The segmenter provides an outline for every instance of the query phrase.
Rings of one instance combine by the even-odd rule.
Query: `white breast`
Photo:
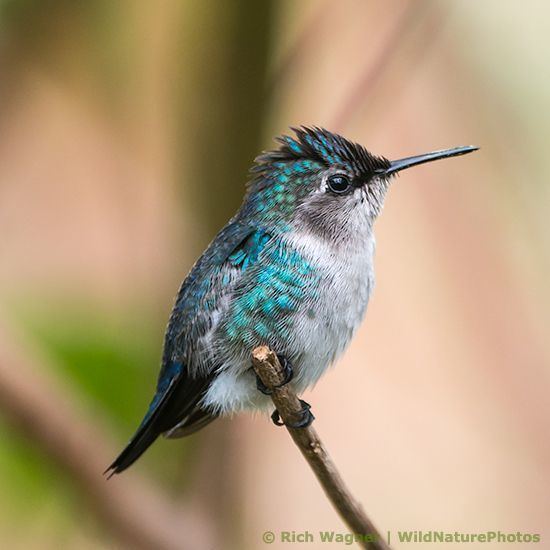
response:
[[[326,369],[346,348],[363,318],[374,283],[373,259],[375,244],[373,233],[370,233],[345,244],[332,244],[321,238],[310,234],[294,234],[290,239],[291,245],[307,258],[325,274],[321,281],[318,296],[314,303],[306,305],[295,327],[297,345],[302,346],[303,359],[297,370],[296,383],[297,389],[302,390],[316,382]]]

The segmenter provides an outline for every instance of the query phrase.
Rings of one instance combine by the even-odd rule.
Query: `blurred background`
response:
[[[352,490],[382,532],[392,531],[395,549],[424,547],[396,542],[397,530],[498,531],[541,534],[541,549],[549,544],[550,474],[550,291],[549,168],[547,151],[550,134],[550,6],[545,1],[364,1],[134,1],[2,0],[0,8],[0,548],[258,549],[263,531],[345,530],[286,431],[277,429],[265,418],[244,415],[215,423],[189,439],[157,442],[132,470],[107,482],[100,474],[131,436],[151,397],[158,370],[164,328],[180,281],[208,242],[240,205],[251,159],[291,125],[313,124],[338,132],[391,159],[466,143],[482,147],[475,155],[409,170],[393,185],[377,227],[377,287],[366,318],[350,349],[307,398],[314,406],[316,426]],[[519,546],[493,543],[492,548]]]

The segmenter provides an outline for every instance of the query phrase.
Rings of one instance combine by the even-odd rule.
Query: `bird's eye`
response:
[[[347,176],[340,174],[336,174],[329,177],[327,181],[328,187],[330,191],[336,194],[344,194],[350,190],[351,186],[350,180]]]

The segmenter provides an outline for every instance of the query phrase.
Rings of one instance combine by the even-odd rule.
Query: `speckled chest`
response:
[[[204,404],[220,412],[268,406],[270,401],[256,389],[255,379],[250,367],[250,352],[256,345],[267,344],[278,353],[286,355],[293,365],[294,375],[292,385],[299,392],[314,384],[333,361],[343,352],[363,317],[374,282],[373,267],[374,240],[370,232],[355,242],[339,246],[305,232],[294,232],[285,236],[279,245],[296,263],[308,284],[295,286],[295,278],[288,278],[298,298],[293,309],[279,314],[269,322],[261,311],[264,304],[263,298],[254,307],[246,310],[254,313],[233,333],[236,301],[248,301],[247,292],[264,279],[272,282],[269,293],[289,295],[289,286],[279,287],[280,282],[287,279],[290,265],[286,264],[276,267],[264,264],[265,257],[261,255],[257,265],[238,286],[232,289],[221,303],[217,326],[203,341],[204,349],[208,349],[218,358],[219,370],[204,399]],[[257,329],[257,323],[272,329],[263,336]],[[265,253],[270,253],[274,250],[267,247]]]

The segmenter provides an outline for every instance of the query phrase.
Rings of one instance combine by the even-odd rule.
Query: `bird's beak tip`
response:
[[[441,159],[445,159],[470,153],[479,150],[479,146],[470,145],[466,146],[462,146],[444,150],[436,151],[429,153],[405,158],[396,160],[390,162],[390,166],[383,172],[387,175],[391,175],[410,167]]]

